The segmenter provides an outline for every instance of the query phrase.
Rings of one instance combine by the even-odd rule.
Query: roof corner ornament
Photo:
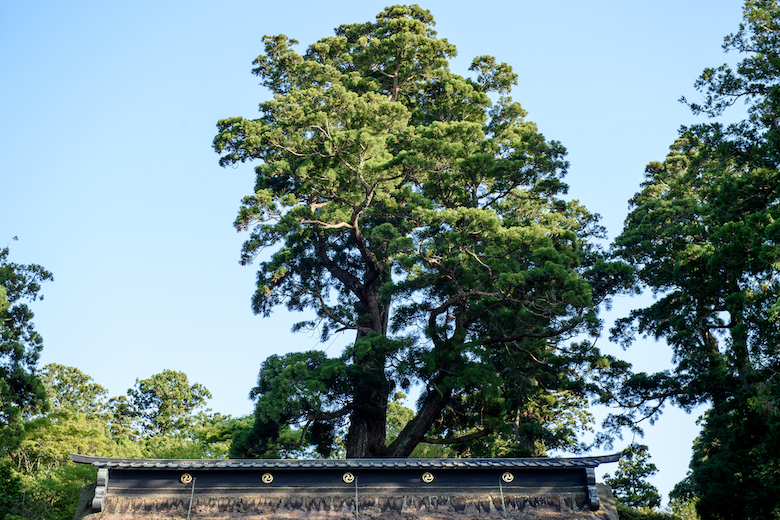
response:
[[[99,468],[97,476],[96,485],[94,497],[92,501],[92,508],[93,512],[101,512],[103,509],[104,501],[106,496],[109,477],[109,470],[106,468]]]
[[[595,468],[586,468],[586,478],[587,490],[589,506],[591,511],[597,511],[600,507],[600,501],[596,484],[596,479]]]

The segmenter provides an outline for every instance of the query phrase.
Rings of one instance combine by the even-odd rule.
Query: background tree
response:
[[[632,508],[658,508],[661,503],[661,497],[657,488],[648,482],[647,478],[658,473],[658,469],[650,460],[649,448],[645,445],[633,443],[623,451],[614,476],[604,474],[604,482],[611,487],[617,501]]]
[[[46,389],[51,409],[69,409],[76,412],[95,415],[105,415],[107,410],[107,390],[93,381],[92,377],[85,374],[77,368],[54,363],[50,363],[44,366],[40,373],[40,377]]]
[[[46,400],[43,386],[35,373],[43,342],[42,338],[32,323],[33,313],[24,301],[33,302],[44,297],[39,294],[42,282],[53,280],[52,275],[42,267],[35,264],[25,265],[8,262],[9,248],[0,249],[0,341],[0,431],[19,420],[23,411],[30,412],[45,409]]]
[[[696,520],[694,519],[683,519],[671,513],[644,509],[642,510],[631,508],[617,501],[616,505],[617,515],[619,520]]]
[[[137,402],[125,396],[106,401],[106,390],[77,368],[51,363],[41,370],[41,380],[50,405],[46,412],[24,413],[15,426],[13,445],[4,445],[0,465],[0,518],[25,518],[33,520],[65,520],[71,518],[76,508],[80,485],[94,483],[96,475],[94,468],[70,462],[70,453],[119,457],[150,458],[223,458],[236,431],[247,426],[248,418],[234,419],[228,416],[199,413],[197,409],[208,390],[197,384],[190,384],[182,372],[167,371],[139,381],[134,389],[140,393],[150,393],[159,397],[159,401],[149,398],[138,402],[156,402],[160,408],[177,411],[164,414],[168,424],[179,425],[162,433],[160,427],[144,426],[158,406],[137,406]],[[124,403],[132,413],[127,413],[118,420],[115,415],[119,407],[115,403]],[[187,389],[194,391],[189,400],[177,397]],[[117,425],[127,426],[127,430],[121,430]]]
[[[64,519],[71,518],[76,508],[80,486],[95,481],[95,471],[91,467],[70,463],[70,452],[97,455],[112,455],[117,453],[117,447],[110,435],[106,419],[105,398],[106,390],[77,368],[52,363],[41,370],[40,377],[48,403],[48,409],[44,412],[24,412],[16,430],[16,442],[8,449],[3,460],[19,484],[17,494],[9,503],[8,513],[30,519]]]
[[[44,298],[40,293],[40,283],[54,279],[51,274],[40,266],[35,264],[25,265],[8,262],[9,248],[0,249],[0,518],[4,518],[15,510],[16,505],[23,496],[24,483],[14,468],[11,458],[24,439],[23,419],[24,415],[40,413],[47,407],[45,388],[36,374],[37,365],[43,341],[32,323],[33,313],[25,303]]]
[[[421,441],[456,444],[492,437],[506,439],[502,454],[541,454],[548,448],[577,449],[576,424],[555,422],[561,412],[582,404],[594,387],[588,381],[590,371],[625,366],[603,357],[590,343],[568,343],[574,335],[598,330],[597,305],[624,283],[630,272],[620,264],[608,264],[590,241],[603,235],[595,217],[574,201],[564,201],[565,150],[557,141],[547,141],[525,117],[525,110],[508,96],[517,77],[509,66],[484,55],[472,60],[473,80],[451,73],[447,61],[457,51],[446,39],[437,39],[431,14],[417,5],[388,7],[372,22],[344,25],[300,55],[293,48],[297,42],[284,36],[265,37],[265,53],[256,59],[254,72],[274,98],[260,104],[261,117],[252,121],[238,117],[220,120],[214,144],[222,165],[258,160],[256,191],[244,199],[235,228],[252,232],[242,250],[242,264],[252,263],[265,247],[276,248],[269,260],[260,262],[253,310],[267,316],[277,304],[298,311],[313,309],[317,316],[296,328],[319,328],[324,342],[334,332],[353,331],[357,340],[337,359],[316,351],[267,358],[251,396],[257,400],[254,431],[240,450],[256,455],[278,448],[280,436],[293,425],[326,454],[344,428],[347,457],[408,456]],[[415,415],[389,444],[386,436],[388,400],[397,388],[405,390],[414,384],[422,388]]]
[[[133,388],[129,389],[127,395],[140,421],[143,436],[163,435],[187,430],[197,418],[198,409],[203,408],[212,396],[209,390],[199,383],[190,384],[185,372],[167,370],[142,380],[137,379]]]
[[[698,499],[694,487],[691,481],[690,470],[688,474],[682,481],[678,482],[670,493],[670,500],[666,510],[675,516],[680,520],[701,520],[696,509]]]
[[[780,154],[780,11],[775,0],[747,0],[744,9],[744,20],[736,33],[725,38],[724,48],[748,55],[733,70],[728,65],[705,70],[695,85],[704,95],[703,103],[690,105],[694,112],[714,117],[740,100],[746,102],[748,118],[730,126],[713,123],[684,128],[665,161],[648,165],[642,189],[631,201],[632,208],[622,234],[616,239],[616,253],[639,268],[639,279],[659,297],[651,307],[634,311],[617,325],[613,334],[627,344],[639,333],[665,339],[674,351],[675,371],[633,376],[615,397],[641,416],[653,417],[667,400],[689,409],[704,402],[711,405],[694,448],[690,479],[702,518],[768,518],[780,513],[780,500],[776,492],[780,483],[779,409],[780,335],[777,319],[780,258],[780,202],[778,162]]]
[[[137,441],[141,435],[141,427],[138,423],[139,414],[133,402],[125,395],[108,398],[107,406],[109,417],[109,425],[111,433],[114,438],[122,438],[131,441]]]
[[[165,370],[146,379],[137,379],[135,385],[124,395],[113,397],[107,401],[107,413],[110,432],[118,450],[136,457],[167,458],[222,458],[227,454],[231,440],[237,432],[247,427],[247,418],[234,418],[203,409],[211,397],[210,390],[198,383],[190,383],[186,374],[179,371]]]

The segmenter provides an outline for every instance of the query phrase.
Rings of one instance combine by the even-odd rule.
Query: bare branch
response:
[[[346,228],[352,229],[355,227],[349,223],[343,222],[336,224],[332,224],[318,220],[314,220],[302,219],[301,222],[303,224],[316,224],[320,225],[324,229],[331,229]]]

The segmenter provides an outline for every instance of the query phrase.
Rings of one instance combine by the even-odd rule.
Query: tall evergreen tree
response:
[[[204,386],[199,383],[190,384],[187,375],[183,372],[171,370],[163,370],[163,372],[153,375],[146,379],[137,379],[134,387],[129,389],[127,394],[130,406],[139,422],[142,436],[146,437],[188,431],[198,417],[198,410],[204,408],[207,402],[212,396],[211,392]]]
[[[45,386],[49,400],[50,409],[66,409],[75,412],[98,416],[105,416],[107,412],[107,390],[99,384],[95,383],[91,376],[85,374],[77,368],[54,363],[49,363],[41,369],[40,377]]]
[[[214,145],[223,166],[257,160],[255,192],[245,198],[234,226],[251,234],[242,251],[242,263],[251,264],[266,247],[275,250],[268,260],[260,261],[253,310],[267,317],[279,304],[296,311],[314,309],[316,317],[297,328],[319,328],[324,342],[334,332],[353,331],[357,339],[335,360],[318,351],[272,356],[264,362],[252,397],[257,400],[254,431],[246,437],[245,453],[260,454],[277,446],[285,424],[297,425],[326,454],[344,427],[348,457],[408,456],[419,442],[458,444],[471,454],[485,446],[499,447],[507,454],[541,454],[548,448],[577,449],[578,411],[595,388],[589,383],[590,372],[617,366],[589,344],[569,342],[576,335],[598,330],[597,306],[626,282],[630,271],[621,264],[607,262],[591,241],[603,235],[596,217],[575,201],[564,200],[565,149],[558,142],[546,140],[509,94],[518,77],[510,67],[487,55],[475,58],[470,79],[450,72],[447,61],[457,53],[453,44],[436,36],[432,14],[416,5],[388,7],[372,22],[344,25],[300,54],[293,49],[297,42],[283,35],[265,38],[265,53],[256,59],[254,71],[274,97],[260,104],[260,117],[252,120],[236,117],[219,121]],[[413,385],[423,389],[415,415],[389,444],[386,438],[388,397]]]
[[[712,405],[695,446],[690,478],[702,518],[769,518],[780,513],[780,443],[776,442],[780,433],[780,328],[778,322],[780,283],[780,93],[780,12],[776,0],[747,0],[739,30],[725,39],[724,48],[747,55],[734,70],[727,65],[705,70],[695,85],[704,95],[704,102],[690,105],[694,112],[716,117],[734,103],[745,101],[749,117],[727,127],[716,122],[684,128],[665,161],[648,165],[642,190],[634,196],[623,233],[616,239],[616,252],[637,267],[641,281],[659,296],[656,304],[633,312],[614,329],[615,336],[628,344],[638,333],[665,339],[674,351],[674,372],[636,375],[625,384],[618,398],[641,414],[653,416],[665,400],[689,408],[704,403]]]
[[[9,247],[0,249],[0,434],[8,427],[18,422],[24,413],[32,413],[46,408],[46,396],[44,388],[36,373],[36,369],[43,343],[41,335],[36,331],[32,322],[34,314],[24,301],[31,302],[44,298],[40,294],[41,283],[53,279],[52,275],[42,267],[35,264],[25,265],[9,262]]]
[[[611,487],[617,501],[632,508],[658,508],[661,503],[661,497],[657,488],[647,481],[647,478],[658,473],[658,469],[650,460],[649,446],[633,443],[623,451],[614,476],[604,474],[604,482]]]

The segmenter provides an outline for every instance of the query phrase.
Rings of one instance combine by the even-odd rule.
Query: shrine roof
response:
[[[215,469],[249,469],[304,470],[321,469],[325,470],[340,469],[397,469],[401,470],[416,469],[518,469],[522,468],[535,469],[563,469],[594,468],[601,464],[616,462],[620,459],[620,454],[580,457],[542,458],[465,458],[431,459],[392,458],[352,459],[132,459],[89,456],[71,453],[72,462],[90,464],[99,469],[200,469],[204,470]]]

